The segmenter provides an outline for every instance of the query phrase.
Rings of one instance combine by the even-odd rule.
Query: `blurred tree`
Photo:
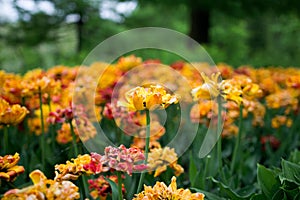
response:
[[[219,12],[231,17],[238,18],[247,18],[251,16],[258,16],[262,13],[269,12],[282,13],[295,12],[299,12],[300,8],[300,1],[294,0],[263,0],[265,1],[257,0],[216,0],[164,0],[166,1],[154,0],[150,1],[144,0],[138,0],[139,4],[143,5],[148,4],[161,5],[165,5],[166,10],[172,7],[178,8],[179,6],[183,5],[187,7],[189,14],[189,35],[194,39],[200,43],[210,43],[209,32],[211,25],[211,16],[212,12]]]
[[[100,10],[99,1],[81,0],[67,0],[63,1],[59,0],[49,0],[54,6],[57,14],[62,18],[64,22],[70,21],[75,24],[76,28],[77,44],[77,50],[78,54],[84,47],[90,46],[87,43],[96,35],[92,33],[98,32],[100,28],[101,22],[100,24],[99,8]]]
[[[18,45],[23,44],[27,46],[36,46],[42,43],[58,41],[59,37],[58,32],[59,28],[68,24],[74,24],[76,28],[77,44],[77,52],[79,53],[84,47],[85,43],[91,40],[91,38],[100,26],[99,5],[99,1],[79,0],[67,0],[63,1],[59,0],[45,0],[42,2],[48,2],[48,5],[52,7],[53,12],[47,13],[41,10],[27,10],[20,6],[19,0],[14,0],[13,5],[16,9],[19,17],[17,22],[14,26],[10,26],[8,31],[5,36],[7,42],[11,45]],[[42,1],[34,0],[35,4],[37,5]]]
[[[38,7],[41,2],[46,2],[52,9],[48,10],[38,9],[26,10],[24,4],[20,4],[24,0],[10,0],[18,11],[19,17],[17,21],[6,21],[0,18],[0,67],[7,70],[24,72],[29,69],[36,67],[48,68],[56,64],[73,65],[79,65],[90,50],[102,41],[112,35],[133,28],[147,26],[158,26],[173,29],[189,35],[201,43],[209,42],[203,45],[216,62],[227,62],[235,66],[243,64],[251,64],[256,66],[265,65],[300,65],[300,60],[297,56],[300,52],[299,39],[300,29],[299,16],[300,2],[293,0],[267,0],[260,2],[256,0],[229,0],[225,1],[219,0],[210,1],[206,0],[196,1],[168,0],[161,1],[155,0],[150,1],[142,0],[54,0],[29,0]],[[137,3],[136,9],[128,15],[120,14],[117,8],[118,2]],[[109,2],[112,11],[120,16],[119,21],[112,18],[103,19],[99,12],[108,9],[101,6],[104,2]],[[160,52],[147,52],[142,53],[143,58],[158,58],[167,63],[173,62],[173,58],[169,55],[164,55]]]

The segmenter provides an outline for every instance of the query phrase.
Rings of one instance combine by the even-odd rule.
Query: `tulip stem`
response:
[[[147,119],[146,126],[146,132],[145,147],[145,151],[144,153],[145,157],[144,164],[146,164],[148,159],[148,155],[150,140],[150,112],[147,108],[146,110],[146,121]],[[142,172],[140,178],[138,186],[137,193],[139,193],[142,187],[143,181],[144,181],[145,173],[146,172]]]
[[[74,151],[74,152],[75,155],[73,156],[77,157],[78,155],[78,150],[76,141],[76,137],[74,129],[72,122],[72,120],[70,120],[69,123],[71,131],[72,136],[72,140]]]
[[[219,96],[217,97],[218,107],[218,114],[217,129],[217,133],[219,137],[217,144],[217,155],[219,163],[219,173],[222,174],[223,174],[222,171],[222,137],[221,133],[222,117],[222,101],[221,96]]]
[[[89,196],[88,190],[89,192],[87,182],[85,175],[82,175],[81,178],[82,184],[83,182],[83,187],[85,198],[88,198]]]
[[[41,88],[39,88],[39,103],[40,111],[41,127],[41,134],[42,134],[40,138],[40,143],[42,154],[42,170],[45,170],[45,140],[44,123],[43,112],[42,103],[43,105],[42,99],[42,95]]]
[[[74,157],[77,157],[79,155],[79,151],[77,146],[76,137],[73,124],[72,125],[72,120],[70,120],[69,123],[72,136],[72,142],[74,150]],[[88,192],[88,187],[86,182],[86,178],[83,174],[81,177],[81,179],[83,186],[83,191],[84,189],[83,193],[87,199],[88,195],[89,197]]]
[[[239,118],[239,124],[238,128],[239,128],[238,132],[238,136],[237,136],[235,145],[232,159],[231,164],[231,175],[234,172],[236,165],[238,155],[239,157],[239,152],[240,144],[242,136],[242,127],[243,113],[243,109],[242,105],[240,105]]]
[[[204,190],[205,188],[205,181],[208,174],[209,169],[210,165],[210,161],[211,157],[212,156],[208,155],[205,160],[205,166],[203,175],[202,180],[202,188],[200,188]]]
[[[4,149],[4,155],[7,154],[8,154],[8,126],[5,126],[4,129],[4,145],[3,143]]]
[[[119,200],[123,200],[122,185],[122,181],[121,172],[119,171],[117,171],[118,183],[118,188]]]

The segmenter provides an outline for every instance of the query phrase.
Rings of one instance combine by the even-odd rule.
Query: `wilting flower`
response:
[[[10,190],[3,195],[5,196],[1,199],[3,200],[20,199],[32,200],[31,199],[35,200],[36,199],[42,200],[51,199],[60,200],[64,200],[69,199],[67,200],[80,199],[79,188],[70,181],[55,182],[57,181],[55,181],[47,178],[41,171],[37,170],[34,171],[29,174],[31,175],[29,175],[34,185],[21,189],[14,189]]]
[[[0,179],[3,179],[10,182],[15,180],[15,179],[17,176],[25,171],[23,166],[18,166],[17,164],[20,159],[18,152],[13,155],[9,155],[3,156],[5,157],[0,156]]]
[[[201,73],[202,79],[203,77],[204,82],[203,84],[195,88],[191,92],[194,98],[194,100],[205,99],[210,100],[208,99],[213,99],[219,96],[221,96],[226,100],[230,100],[235,101],[239,105],[242,101],[242,93],[243,93],[240,87],[241,86],[237,84],[232,80],[227,80],[219,81],[220,77],[220,73],[212,74],[211,78],[207,77],[204,73]]]
[[[105,180],[104,176],[101,176],[96,179],[92,179],[88,180],[89,185],[89,189],[93,191],[90,192],[91,197],[94,199],[100,198],[101,200],[105,200],[107,197],[107,195],[112,193],[112,190],[109,183],[108,182],[106,179],[109,179],[114,182],[117,183],[118,183],[118,178],[116,175],[112,175],[110,176],[106,176],[106,178]],[[123,195],[125,192],[125,188],[123,183],[122,185],[122,189]]]
[[[13,105],[9,105],[9,103],[5,101],[6,100],[0,98],[0,124],[3,125],[15,125],[20,123],[25,117],[29,112],[26,108],[17,104]]]
[[[178,103],[178,98],[176,95],[172,95],[168,93],[167,92],[162,86],[158,85],[150,85],[142,87],[137,87],[132,89],[125,94],[125,97],[127,102],[119,102],[117,103],[121,106],[127,107],[127,108],[132,111],[150,109],[152,110],[157,108],[160,109],[164,109],[168,107],[169,105],[173,104]]]
[[[91,153],[91,157],[92,157],[90,164],[86,165],[85,166],[86,169],[90,170],[95,173],[99,173],[103,167],[104,166],[106,166],[105,171],[109,169],[115,169],[116,171],[120,171],[125,172],[131,175],[133,171],[141,171],[146,170],[147,166],[141,162],[145,160],[145,157],[143,153],[140,149],[136,148],[127,148],[123,145],[120,145],[118,148],[110,146],[106,147],[103,156],[99,154],[95,153]]]
[[[176,178],[172,177],[171,183],[168,187],[162,182],[156,182],[156,183],[153,187],[144,185],[144,191],[138,194],[136,194],[136,197],[132,199],[135,200],[146,200],[144,199],[151,200],[163,199],[166,200],[204,200],[204,194],[200,193],[192,193],[189,189],[185,189],[181,188],[177,189]]]
[[[194,100],[203,99],[210,99],[215,98],[220,95],[219,85],[220,73],[212,74],[211,79],[208,77],[203,73],[201,73],[202,79],[203,77],[204,82],[203,84],[197,87],[192,90],[192,94],[194,98]]]
[[[182,172],[183,174],[184,170],[181,165],[177,164],[178,157],[173,147],[171,150],[169,147],[164,147],[166,148],[158,148],[152,149],[148,156],[148,164],[149,170],[155,170],[154,178],[160,175],[163,172],[167,170],[167,166],[171,167],[176,172],[174,172],[176,176],[179,176]]]
[[[78,155],[78,157],[76,158],[66,162],[66,164],[63,164],[55,165],[56,175],[54,180],[58,181],[67,180],[77,180],[80,175],[85,174],[89,175],[93,174],[93,172],[85,168],[85,165],[88,165],[91,161],[91,156],[87,154],[83,155]]]

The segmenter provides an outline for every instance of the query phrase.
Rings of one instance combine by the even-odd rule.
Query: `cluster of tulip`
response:
[[[213,68],[205,63],[195,63],[177,62],[168,66],[187,80],[192,90],[181,86],[181,81],[171,76],[164,76],[164,68],[160,71],[139,71],[130,81],[138,87],[126,87],[126,73],[138,66],[145,65],[160,65],[158,60],[143,61],[134,55],[120,58],[115,64],[95,63],[88,67],[76,67],[56,66],[46,71],[36,69],[21,75],[0,71],[0,156],[0,195],[0,199],[106,199],[113,198],[153,199],[204,199],[205,194],[209,200],[214,198],[204,190],[214,191],[215,183],[208,183],[207,176],[217,177],[229,184],[228,180],[236,174],[238,182],[234,187],[250,184],[253,176],[244,181],[248,165],[240,164],[242,159],[278,165],[274,160],[288,155],[290,151],[299,147],[299,137],[295,133],[299,113],[300,83],[300,70],[296,68],[278,68],[272,67],[255,69],[249,66],[242,66],[236,69],[222,63]],[[185,153],[180,161],[176,149],[167,146],[172,129],[161,122],[160,116],[155,113],[156,110],[176,111],[179,102],[188,112],[188,120],[200,126],[195,140],[203,139],[202,131],[208,128],[210,123],[214,123],[222,133],[218,140],[218,148],[204,159],[197,158],[194,149],[198,149],[199,144],[193,143],[188,149],[190,160]],[[98,136],[95,123],[102,125],[107,135],[118,147],[108,146],[101,152],[88,152],[83,145]],[[172,92],[164,86],[155,83],[147,84],[145,77],[149,77],[149,73],[158,80],[171,84]],[[190,189],[177,188],[176,177],[183,187],[191,187],[202,189],[193,194]],[[121,82],[123,86],[117,90],[118,102],[115,97],[115,86]],[[74,92],[82,94],[74,96],[76,102],[86,102],[86,105],[74,104],[73,96]],[[101,69],[101,78],[94,77],[100,73],[90,73]],[[94,98],[83,99],[92,91]],[[171,115],[169,126],[176,124]],[[210,171],[211,165],[217,165],[215,172]],[[95,85],[92,80],[98,80],[95,91],[91,86]],[[34,184],[28,186],[28,174]],[[129,189],[127,185],[134,187],[138,183],[137,190]],[[241,153],[244,149],[249,147],[249,153]],[[252,152],[256,152],[256,157],[248,156]],[[163,183],[172,180],[169,186]],[[153,187],[144,185],[144,191],[141,191],[144,183]]]

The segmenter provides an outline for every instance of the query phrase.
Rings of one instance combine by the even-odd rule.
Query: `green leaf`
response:
[[[296,150],[293,152],[292,152],[289,158],[289,161],[296,164],[300,165],[300,151]]]
[[[284,199],[284,195],[285,197],[284,192],[283,190],[279,190],[273,195],[272,200],[280,200]]]
[[[300,193],[298,193],[294,198],[294,200],[299,200],[300,198]]]
[[[30,155],[31,155],[29,166],[29,170],[32,171],[36,169],[41,167],[41,162],[39,158],[33,150],[32,150]]]
[[[211,177],[210,179],[220,187],[221,192],[223,192],[227,194],[230,199],[235,200],[242,200],[242,199],[246,200],[250,199],[250,197],[254,194],[241,195],[237,193],[230,188],[226,185]]]
[[[268,199],[272,199],[273,195],[279,190],[280,184],[279,180],[276,178],[276,174],[272,171],[271,170],[266,168],[263,166],[258,164],[257,173],[258,182],[260,186],[263,193],[267,198]]]
[[[189,175],[191,183],[191,186],[194,187],[195,179],[196,181],[197,173],[198,171],[192,155],[192,151],[190,154],[189,170]]]
[[[197,192],[202,193],[205,195],[205,199],[208,200],[225,200],[225,199],[214,194],[206,191],[204,191],[200,189],[194,188],[190,188],[190,190],[193,190]]]
[[[250,199],[251,200],[266,200],[267,199],[265,195],[263,194],[257,194],[253,195]]]
[[[300,187],[297,187],[297,186],[293,188],[287,188],[285,187],[282,189],[289,199],[291,199],[296,196],[296,195],[300,193]]]
[[[287,161],[283,159],[282,160],[282,164],[281,162],[283,174],[282,175],[282,180],[287,180],[292,182],[298,185],[300,185],[300,165],[298,165],[294,163]]]
[[[112,191],[112,200],[118,200],[119,199],[118,194],[118,187],[116,183],[110,179],[109,178],[105,178],[106,181],[108,181],[111,187]]]

